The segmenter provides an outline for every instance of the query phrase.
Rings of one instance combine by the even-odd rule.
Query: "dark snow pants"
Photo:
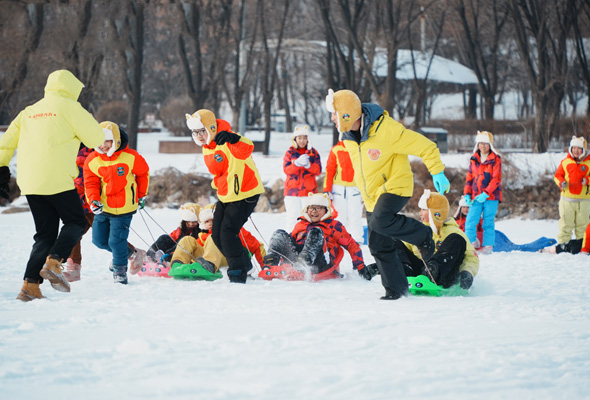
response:
[[[327,270],[330,266],[324,256],[323,250],[324,240],[324,235],[322,229],[318,227],[314,227],[308,233],[303,244],[297,244],[292,236],[284,230],[278,230],[274,232],[270,240],[269,247],[267,254],[270,255],[275,254],[284,259],[284,262],[294,265],[300,260],[304,261],[308,266],[312,267],[312,273],[316,274]]]
[[[87,223],[77,190],[72,190],[51,195],[26,195],[27,200],[35,223],[36,232],[32,249],[26,269],[24,279],[32,283],[44,282],[39,274],[45,262],[48,255],[55,255],[65,261],[82,235]],[[60,219],[64,225],[59,231]]]
[[[408,201],[410,197],[404,197],[392,194],[386,193],[380,196],[372,213],[367,212],[368,230],[368,244],[370,251],[374,258],[381,275],[382,283],[385,288],[396,294],[404,296],[408,294],[408,283],[399,254],[400,250],[396,246],[396,242],[403,241],[420,246],[432,232],[424,224],[414,219],[398,214]]]
[[[466,241],[460,234],[449,234],[442,243],[436,243],[437,248],[435,253],[429,261],[438,263],[439,269],[439,275],[436,281],[437,284],[447,288],[457,283],[459,276],[459,269],[464,260],[466,248]],[[423,274],[424,266],[423,261],[419,258],[401,242],[395,246],[400,250],[400,258],[407,276],[417,276]]]
[[[239,201],[224,203],[220,201],[216,202],[211,236],[215,244],[227,260],[228,266],[228,276],[231,282],[246,283],[247,273],[252,267],[249,254],[242,244],[239,235],[240,231],[257,205],[259,194]]]

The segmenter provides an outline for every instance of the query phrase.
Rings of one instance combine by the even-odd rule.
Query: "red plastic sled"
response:
[[[339,271],[337,265],[332,267],[327,270],[317,274],[308,273],[308,276],[302,271],[289,264],[282,264],[278,266],[264,266],[258,275],[261,278],[266,280],[279,279],[289,281],[318,281],[332,279],[343,278],[344,276]]]
[[[141,269],[138,271],[137,275],[144,277],[159,277],[172,278],[168,274],[170,270],[168,263],[159,264],[152,262],[145,262]]]

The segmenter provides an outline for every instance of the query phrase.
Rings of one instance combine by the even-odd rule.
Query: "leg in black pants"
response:
[[[49,254],[55,255],[64,260],[70,255],[72,250],[83,234],[87,222],[83,210],[77,191],[73,190],[51,195],[27,195],[27,200],[32,213],[36,229],[35,240],[26,269],[24,279],[32,283],[43,282],[39,274]],[[64,223],[58,236],[60,219]]]
[[[228,276],[231,282],[244,283],[246,282],[247,273],[252,267],[249,255],[241,241],[239,235],[241,229],[253,211],[258,201],[259,194],[246,199],[234,202],[227,203],[217,202],[214,214],[212,232],[211,236],[215,244],[225,257],[228,263]]]
[[[446,237],[439,247],[437,251],[431,259],[431,262],[436,262],[439,267],[439,273],[436,283],[446,288],[450,287],[458,282],[459,274],[459,269],[464,260],[466,248],[466,241],[461,235],[454,233]]]
[[[395,247],[395,240],[401,240],[416,245],[420,245],[431,235],[431,231],[422,223],[414,219],[398,214],[410,198],[387,193],[380,196],[372,213],[367,213],[369,244],[369,248],[381,273],[382,283],[386,290],[387,295],[395,298],[407,295],[408,291],[408,282],[398,252]]]

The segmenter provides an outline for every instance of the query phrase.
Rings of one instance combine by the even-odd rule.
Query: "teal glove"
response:
[[[467,194],[468,195],[464,195],[464,199],[467,205],[470,207],[473,205],[473,200],[471,199],[471,195]]]
[[[145,203],[146,199],[147,196],[142,196],[144,197],[139,198],[138,203],[139,209],[141,210],[145,207]]]
[[[449,181],[444,174],[444,171],[443,171],[435,175],[432,175],[433,179],[434,186],[437,191],[442,194],[444,193],[448,193],[450,188],[450,183]]]
[[[482,193],[475,197],[474,201],[477,201],[481,203],[485,202],[489,197],[489,195],[487,193],[483,192]]]

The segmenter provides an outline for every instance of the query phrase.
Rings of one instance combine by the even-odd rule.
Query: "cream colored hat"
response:
[[[475,153],[478,149],[478,144],[481,143],[488,143],[490,146],[491,152],[492,150],[495,154],[500,155],[500,153],[498,153],[494,147],[493,142],[494,142],[492,133],[487,131],[477,131],[475,147],[473,152]]]
[[[194,132],[192,135],[193,139],[197,145],[201,146],[206,144],[208,145],[213,139],[217,132],[217,122],[215,114],[211,111],[204,109],[196,111],[193,115],[185,114],[187,125],[191,131],[193,131],[205,128],[207,132],[207,137],[204,142],[198,139]]]
[[[332,216],[331,204],[328,195],[323,193],[309,193],[306,205],[303,210],[303,215],[305,219],[311,222],[311,219],[307,212],[308,206],[321,206],[326,207],[327,213],[322,217],[322,221]]]
[[[340,90],[335,92],[330,88],[328,94],[326,97],[326,107],[329,112],[337,114],[338,126],[338,130],[340,134],[350,131],[354,122],[360,118],[362,114],[361,102],[358,96],[352,90]]]
[[[432,229],[438,234],[443,224],[448,217],[450,207],[446,197],[438,193],[425,189],[423,194],[420,199],[418,205],[421,209],[428,210],[430,215],[429,222]]]
[[[306,125],[300,125],[296,126],[292,135],[291,140],[292,146],[297,149],[298,147],[297,142],[296,144],[295,138],[298,136],[306,136],[307,138],[307,144],[306,148],[309,150],[312,148],[311,143],[311,141],[309,137],[309,127]]]
[[[574,158],[575,158],[572,153],[572,147],[579,147],[583,149],[583,152],[579,159],[584,159],[587,153],[587,144],[586,140],[582,137],[577,137],[574,135],[571,140],[570,143],[568,150],[569,154]]]

